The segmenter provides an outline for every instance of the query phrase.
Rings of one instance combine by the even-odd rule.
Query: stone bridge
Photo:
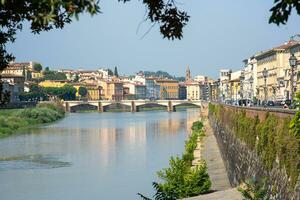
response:
[[[148,104],[154,104],[158,105],[165,106],[169,112],[173,112],[176,111],[175,106],[176,106],[184,104],[190,104],[198,106],[202,106],[201,100],[157,100],[153,101],[149,100],[123,100],[119,101],[107,100],[100,100],[98,101],[64,101],[63,104],[64,107],[66,112],[71,112],[71,108],[80,105],[91,105],[97,107],[98,112],[104,112],[105,110],[104,108],[107,106],[118,103],[123,105],[130,106],[131,113],[132,112],[137,112],[139,107],[140,106]]]

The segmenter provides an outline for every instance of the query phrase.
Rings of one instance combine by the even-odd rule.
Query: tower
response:
[[[191,78],[189,66],[187,66],[186,73],[185,81],[187,82],[191,80]]]

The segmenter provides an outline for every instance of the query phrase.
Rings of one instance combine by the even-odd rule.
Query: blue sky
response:
[[[141,70],[162,70],[178,76],[184,76],[187,64],[189,65],[193,76],[199,74],[207,75],[216,78],[218,74],[218,70],[222,68],[242,69],[242,60],[261,50],[268,49],[288,40],[290,36],[300,32],[299,26],[300,22],[300,17],[295,15],[291,17],[287,25],[278,27],[272,24],[268,24],[268,20],[273,1],[249,0],[243,0],[239,1],[233,0],[204,1],[196,0],[180,0],[179,7],[187,11],[191,17],[190,21],[184,30],[184,36],[183,40],[170,41],[162,38],[158,26],[153,27],[146,36],[142,37],[151,26],[149,22],[141,23],[145,13],[145,8],[139,0],[133,0],[127,4],[119,3],[115,0],[101,0],[100,5],[103,13],[93,17],[86,14],[82,15],[79,20],[67,25],[64,29],[44,32],[39,35],[33,35],[26,24],[22,32],[18,32],[16,42],[8,45],[8,50],[16,55],[16,61],[37,61],[53,69],[70,68],[96,69],[102,67],[111,67],[118,66],[119,74],[131,74]]]

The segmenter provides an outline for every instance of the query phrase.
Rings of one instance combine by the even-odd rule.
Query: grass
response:
[[[44,104],[39,104],[36,108],[20,109],[8,109],[0,110],[0,137],[5,137],[11,135],[15,133],[19,130],[23,128],[29,127],[35,125],[43,124],[52,122],[57,120],[63,118],[65,114],[64,109],[60,106],[56,104],[42,103]]]

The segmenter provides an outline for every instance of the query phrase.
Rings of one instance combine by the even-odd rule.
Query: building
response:
[[[187,99],[190,100],[200,100],[200,86],[199,82],[195,81],[190,81],[186,83]]]
[[[291,99],[291,84],[290,86],[291,78],[291,69],[289,63],[289,59],[292,53],[299,57],[300,51],[300,41],[290,40],[290,41],[266,51],[258,53],[255,57],[257,61],[257,78],[256,95],[260,103],[261,102],[266,99],[266,100],[281,101],[287,99]],[[268,76],[263,76],[264,69],[266,70]],[[295,80],[293,81],[296,83],[297,76],[294,76]]]
[[[229,69],[222,69],[220,70],[219,79],[220,80],[219,89],[220,93],[218,94],[220,95],[219,99],[223,102],[229,101],[231,100],[230,91],[230,87],[229,83],[230,77],[232,71]]]
[[[229,82],[230,84],[230,88],[229,93],[230,99],[236,102],[241,99],[242,99],[241,90],[241,82],[240,78],[242,74],[242,71],[240,70],[236,71],[231,73]]]
[[[161,91],[157,91],[157,86],[158,86],[155,80],[156,79],[152,77],[148,77],[146,78],[145,78],[146,94],[146,98],[149,99],[159,99],[160,97],[159,92]]]
[[[142,84],[137,84],[136,82],[135,87],[135,98],[138,99],[146,99],[146,86]]]
[[[116,100],[118,101],[123,99],[123,83],[117,80],[100,80],[99,83],[99,87],[100,85],[103,91],[103,99],[108,100]]]
[[[200,100],[209,101],[210,99],[210,85],[206,82],[202,83],[200,83]]]
[[[243,71],[244,75],[244,79],[242,82],[242,89],[243,87],[242,94],[243,98],[251,100],[255,102],[256,100],[256,95],[257,77],[257,61],[254,55],[253,57],[244,60],[244,67]]]
[[[185,83],[184,82],[180,82],[182,83],[179,83],[179,98],[180,100],[184,100],[187,99],[187,88]]]
[[[189,66],[187,66],[185,80],[185,82],[187,82],[191,81],[191,74]]]
[[[47,80],[40,82],[38,85],[42,87],[62,87],[67,84],[70,83],[68,80]]]
[[[156,83],[160,85],[160,99],[178,99],[179,97],[179,82],[175,80],[167,79],[158,79],[157,78]]]
[[[31,62],[21,62],[19,63],[15,62],[9,63],[9,65],[3,70],[1,74],[3,75],[5,74],[9,75],[24,76],[26,82],[27,81],[32,79],[36,79],[44,77],[41,71],[35,71],[34,68],[34,62],[30,61]]]
[[[88,91],[87,96],[88,100],[102,100],[103,96],[103,88],[101,86],[89,84],[90,85],[87,85],[83,86],[87,88],[87,93]]]
[[[24,92],[24,89],[25,77],[21,75],[20,75],[2,74],[1,81],[3,82],[3,86],[2,91],[5,92],[7,92],[6,91],[10,93],[10,102],[15,102],[19,101],[19,98],[20,94]]]
[[[207,82],[208,78],[208,77],[201,75],[197,75],[196,77],[195,75],[194,81],[200,82],[204,83],[202,82]]]
[[[218,80],[214,81],[212,81],[214,82],[210,84],[210,101],[219,102],[220,98],[219,100],[220,94],[219,96],[220,92],[219,88],[220,82],[219,78]]]

